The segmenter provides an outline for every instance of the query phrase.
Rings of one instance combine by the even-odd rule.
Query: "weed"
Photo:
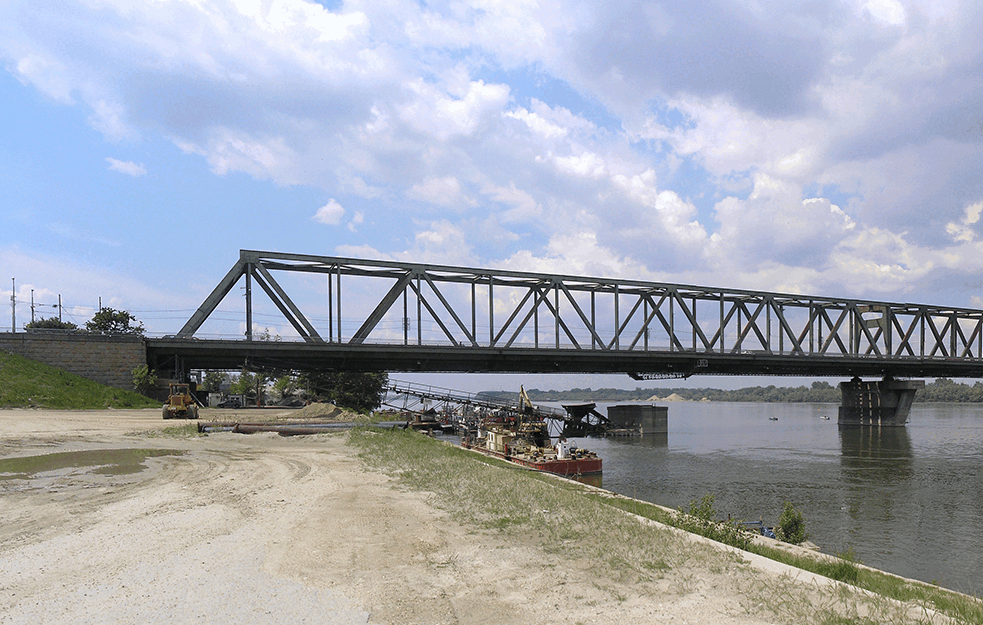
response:
[[[716,512],[713,506],[714,496],[707,493],[702,499],[691,501],[688,511],[678,510],[678,514],[670,519],[670,524],[689,532],[697,534],[716,541],[746,550],[751,542],[751,534],[742,527],[738,521],[716,521]]]
[[[154,438],[158,437],[169,438],[188,438],[208,435],[199,431],[197,423],[187,423],[182,425],[166,427],[158,430],[153,430],[145,432],[138,432],[137,435]]]
[[[712,494],[691,503],[688,511],[672,511],[652,504],[584,488],[573,482],[562,482],[535,472],[518,470],[511,463],[478,455],[409,431],[356,428],[347,439],[364,463],[396,478],[402,487],[433,493],[433,504],[449,512],[456,521],[519,540],[534,538],[546,553],[569,554],[574,544],[578,556],[590,562],[600,576],[628,584],[665,578],[670,570],[668,589],[681,594],[691,592],[697,578],[679,569],[679,565],[695,561],[705,570],[723,570],[737,563],[739,556],[680,540],[657,524],[640,520],[647,519],[693,531],[793,566],[848,583],[879,597],[848,589],[821,593],[818,600],[805,599],[788,580],[775,580],[762,588],[747,580],[748,611],[756,613],[765,608],[784,622],[804,622],[838,625],[888,622],[911,623],[931,620],[900,613],[897,601],[942,613],[956,623],[983,623],[983,604],[977,599],[926,584],[916,583],[862,567],[850,549],[831,562],[830,557],[763,545],[735,523],[716,522]],[[602,589],[618,599],[617,589]]]
[[[792,544],[800,544],[808,538],[805,528],[805,523],[802,513],[796,510],[790,502],[785,501],[782,513],[779,520],[779,524],[776,533],[779,539]]]

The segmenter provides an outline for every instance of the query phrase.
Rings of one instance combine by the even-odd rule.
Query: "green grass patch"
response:
[[[914,603],[953,618],[958,623],[983,623],[983,603],[976,597],[950,591],[934,585],[908,580],[863,567],[851,549],[831,557],[818,554],[794,553],[780,547],[770,547],[739,536],[737,540],[729,540],[733,533],[723,524],[716,530],[707,530],[705,508],[712,504],[712,499],[693,503],[687,516],[652,504],[631,499],[604,495],[589,495],[603,500],[609,505],[646,518],[694,532],[785,564],[863,589],[889,599]],[[847,623],[871,621],[846,620]]]
[[[668,530],[642,522],[584,494],[583,486],[575,482],[560,481],[537,472],[524,470],[498,459],[485,457],[410,431],[358,428],[349,433],[349,443],[366,464],[398,479],[404,488],[433,493],[432,504],[450,513],[455,520],[465,525],[496,533],[506,540],[536,545],[549,555],[564,559],[571,552],[584,559],[603,576],[628,583],[655,580],[690,558],[718,558],[726,562],[731,556],[696,544],[680,546]]]
[[[159,407],[159,403],[136,392],[112,388],[27,358],[0,350],[0,408],[94,409],[115,408],[140,408]]]
[[[577,483],[557,480],[541,473],[523,470],[499,459],[484,457],[410,431],[358,428],[349,433],[349,443],[368,466],[397,478],[402,487],[434,494],[432,504],[449,512],[455,520],[511,539],[535,541],[546,553],[562,557],[572,553],[589,561],[592,568],[610,580],[629,584],[659,579],[682,566],[697,561],[709,570],[719,570],[734,563],[738,557],[703,545],[681,541],[665,528],[640,522],[636,516],[675,526],[693,525],[704,531],[712,500],[696,501],[690,506],[694,515],[590,489]],[[829,604],[810,607],[789,594],[789,589],[781,586],[758,594],[773,611],[798,610],[785,615],[788,622],[841,623],[893,622],[891,598],[942,613],[958,623],[983,623],[983,603],[974,598],[927,584],[913,582],[865,568],[848,551],[836,559],[752,543],[745,532],[734,539],[746,550],[881,595],[864,609],[882,611],[881,618],[849,613],[852,605],[870,604],[871,599],[858,595],[825,597]],[[718,538],[737,535],[727,526],[721,531],[713,527],[706,531]],[[922,622],[917,618],[897,622]]]

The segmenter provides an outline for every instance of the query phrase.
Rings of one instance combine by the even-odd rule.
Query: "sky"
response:
[[[627,2],[472,2],[256,0],[46,1],[4,0],[0,10],[0,311],[15,289],[16,325],[30,320],[32,291],[38,316],[57,316],[82,324],[102,305],[131,311],[153,336],[175,333],[246,249],[419,262],[983,308],[983,5],[975,2],[874,0]],[[275,332],[290,333],[288,323],[271,317],[263,321]],[[0,331],[9,330],[11,317],[0,313]]]

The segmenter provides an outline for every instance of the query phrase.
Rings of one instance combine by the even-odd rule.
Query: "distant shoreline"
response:
[[[824,381],[818,381],[809,386],[787,387],[759,386],[730,390],[707,388],[638,388],[634,390],[606,388],[578,388],[560,391],[553,390],[525,389],[532,402],[638,402],[710,401],[715,402],[802,403],[841,403],[841,393],[838,387]],[[957,382],[944,378],[940,378],[926,384],[925,388],[916,393],[914,401],[918,403],[983,403],[983,382],[977,382],[972,385]],[[511,400],[517,397],[516,391],[481,391],[479,395],[493,398]]]

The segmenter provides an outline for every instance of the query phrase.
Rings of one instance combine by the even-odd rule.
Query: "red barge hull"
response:
[[[581,477],[602,476],[602,461],[599,457],[587,458],[547,459],[536,460],[521,456],[510,456],[478,446],[472,446],[462,441],[462,447],[533,469],[568,477]]]

